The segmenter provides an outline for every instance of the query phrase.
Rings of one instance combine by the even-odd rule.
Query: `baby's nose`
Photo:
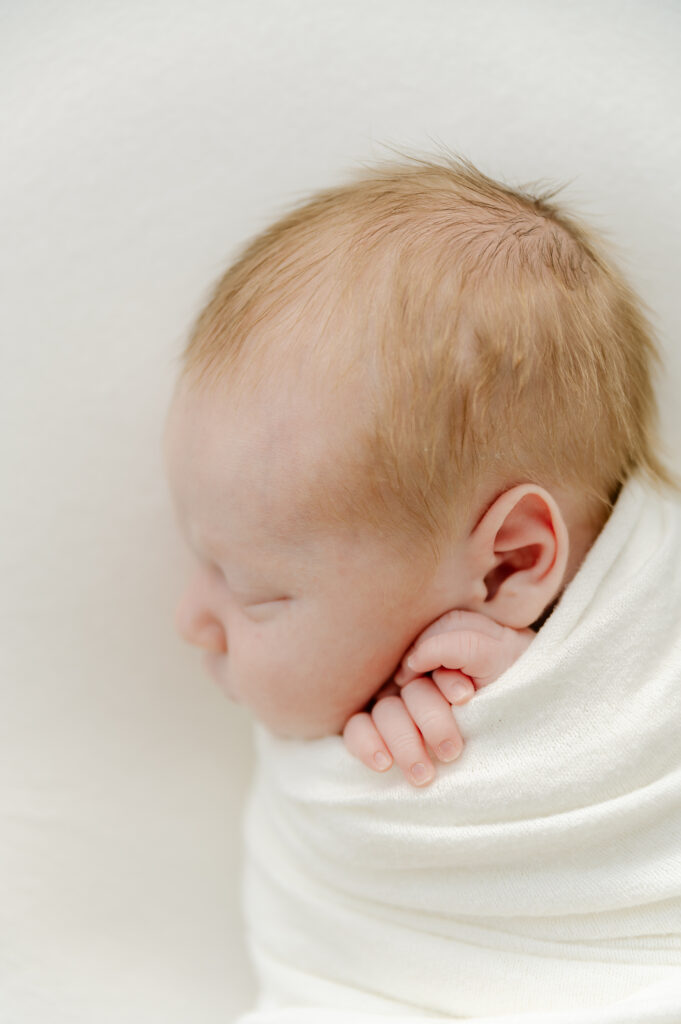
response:
[[[178,632],[185,641],[193,645],[215,653],[225,653],[227,648],[225,631],[217,615],[207,599],[200,573],[190,583],[177,608],[175,616],[175,625]]]

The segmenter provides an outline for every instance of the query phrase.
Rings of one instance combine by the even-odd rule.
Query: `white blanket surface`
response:
[[[351,758],[338,737],[306,742],[279,740],[258,727],[258,772],[247,815],[246,922],[262,995],[258,1007],[242,1024],[361,1024],[440,1019],[474,1020],[480,1024],[629,1024],[681,1024],[681,504],[633,478],[623,488],[612,515],[552,613],[526,652],[503,676],[455,712],[467,746],[458,762],[437,768],[437,780],[425,790],[411,789],[396,768],[379,776]]]

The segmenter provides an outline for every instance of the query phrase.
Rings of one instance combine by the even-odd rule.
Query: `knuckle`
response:
[[[439,730],[442,726],[443,722],[443,717],[439,710],[433,709],[425,709],[419,714],[418,719],[419,727],[428,732]]]
[[[435,623],[448,629],[456,629],[460,628],[462,624],[466,622],[466,618],[469,613],[463,610],[455,609],[446,613]]]
[[[392,739],[390,745],[391,752],[398,763],[411,763],[415,757],[420,757],[420,744],[415,742],[414,737],[410,735],[400,734]]]
[[[474,659],[478,657],[480,653],[480,634],[468,630],[464,635],[463,643],[465,648],[467,659]]]

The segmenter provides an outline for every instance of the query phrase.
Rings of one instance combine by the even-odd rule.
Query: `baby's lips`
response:
[[[235,694],[232,686],[225,682],[218,669],[218,664],[223,656],[219,652],[213,651],[204,651],[202,659],[205,668],[208,674],[219,689],[224,693],[227,698],[236,703],[240,703],[239,699]]]

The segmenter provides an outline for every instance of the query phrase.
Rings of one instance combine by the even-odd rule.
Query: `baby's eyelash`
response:
[[[282,606],[286,606],[290,602],[290,597],[281,597],[273,599],[247,602],[242,604],[242,609],[244,613],[257,621],[265,620],[273,616],[277,616],[280,614],[279,610]]]

